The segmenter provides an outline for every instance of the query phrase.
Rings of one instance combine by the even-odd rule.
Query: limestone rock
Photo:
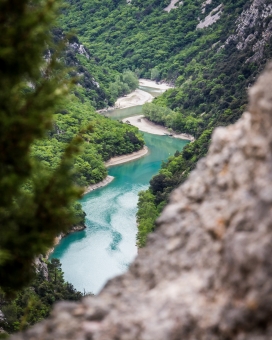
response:
[[[220,19],[222,13],[223,5],[221,4],[214,9],[207,15],[203,21],[199,22],[199,23],[196,28],[198,29],[202,29],[210,26],[216,22]],[[205,8],[206,7],[202,8],[205,9]]]
[[[236,32],[228,37],[224,45],[219,48],[219,50],[233,41],[235,43],[238,50],[244,50],[249,47],[252,51],[252,54],[250,58],[248,58],[247,62],[255,62],[262,59],[264,52],[266,43],[268,44],[272,36],[272,22],[271,18],[272,14],[272,5],[271,0],[253,0],[250,5],[248,9],[244,10],[238,18],[236,22]]]
[[[46,281],[48,281],[48,269],[47,265],[44,261],[42,255],[40,255],[34,260],[34,264],[36,272],[37,273],[41,273]]]
[[[179,0],[171,0],[171,2],[165,9],[164,7],[164,11],[168,12],[168,13],[173,9],[177,8],[178,5],[182,5],[183,3],[181,0],[179,3]]]
[[[88,59],[90,59],[90,56],[83,45],[76,42],[72,43],[70,43],[69,46],[74,49],[76,53],[83,55]]]
[[[142,250],[127,273],[111,280],[97,297],[83,299],[81,303],[58,303],[53,311],[51,317],[22,334],[12,337],[12,340],[47,340],[82,339],[105,340],[115,339],[130,340],[257,340],[267,340],[272,338],[272,144],[272,67],[271,64],[251,90],[249,110],[235,125],[215,130],[208,156],[200,162],[187,181],[172,194],[171,202],[166,208],[159,219],[157,232],[150,235],[147,247]]]

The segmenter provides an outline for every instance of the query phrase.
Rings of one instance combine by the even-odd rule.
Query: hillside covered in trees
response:
[[[131,69],[140,77],[151,78],[157,80],[166,80],[175,84],[175,88],[169,90],[150,104],[145,104],[144,113],[150,120],[178,131],[190,133],[196,138],[195,142],[187,146],[182,153],[177,152],[175,156],[170,158],[168,163],[163,165],[159,175],[153,178],[148,192],[140,194],[138,218],[139,226],[138,245],[144,245],[147,232],[154,228],[154,221],[164,206],[172,189],[184,181],[199,159],[206,154],[211,134],[215,126],[224,126],[234,123],[241,115],[246,106],[247,91],[272,55],[271,42],[271,19],[272,11],[270,1],[222,0],[205,1],[197,0],[185,0],[177,3],[170,12],[165,10],[171,1],[161,1],[155,0],[108,1],[67,0],[67,7],[60,18],[60,24],[65,31],[76,30],[80,41],[89,49],[93,60],[109,74],[109,81],[112,81],[111,74],[115,71],[121,72],[125,69]]]
[[[163,107],[173,110],[170,115],[161,114],[157,117],[152,117],[152,111],[147,104],[144,109],[151,120],[179,131],[187,132],[195,136],[196,141],[185,147],[182,153],[177,152],[175,156],[170,158],[167,163],[163,164],[159,175],[154,177],[150,183],[150,189],[146,192],[140,194],[138,217],[139,223],[138,244],[143,247],[148,232],[154,229],[154,219],[150,219],[148,210],[152,209],[153,215],[157,217],[166,203],[171,191],[186,180],[191,170],[195,168],[197,161],[207,153],[211,134],[214,128],[218,126],[225,126],[235,122],[246,108],[247,89],[251,87],[255,80],[272,56],[272,9],[269,1],[255,2],[257,1],[246,2],[243,7],[240,2],[234,3],[223,1],[223,13],[219,21],[208,28],[203,29],[203,33],[207,38],[211,32],[217,36],[216,41],[207,41],[207,46],[202,46],[201,51],[184,59],[181,73],[176,80],[176,88],[168,91],[159,98],[155,100],[153,109],[159,114]],[[186,55],[194,46],[197,50],[199,40],[197,39],[182,51]]]
[[[64,185],[72,183],[82,186],[98,182],[107,175],[103,162],[111,157],[139,150],[143,145],[142,136],[133,127],[115,122],[96,113],[95,109],[113,105],[117,97],[128,93],[138,87],[135,76],[171,82],[175,87],[144,107],[144,113],[151,120],[174,130],[191,134],[197,139],[163,164],[159,174],[150,181],[150,188],[139,195],[138,225],[138,246],[144,246],[147,234],[154,229],[156,219],[168,200],[170,192],[187,178],[199,159],[206,154],[214,128],[234,123],[245,109],[247,91],[272,55],[272,8],[269,0],[220,0],[205,1],[199,0],[182,0],[169,12],[164,9],[170,4],[170,0],[66,0],[56,25],[49,25],[54,42],[60,43],[66,34],[73,32],[60,55],[59,60],[71,69],[65,73],[65,78],[73,78],[76,85],[68,96],[50,106],[61,89],[64,93],[67,85],[59,88],[59,83],[44,87],[39,94],[41,79],[34,80],[42,63],[37,61],[43,53],[49,65],[56,62],[52,56],[55,47],[51,45],[45,49],[44,43],[38,44],[36,38],[32,41],[15,45],[26,38],[7,31],[2,38],[2,46],[6,47],[12,40],[15,50],[2,49],[0,56],[4,68],[1,72],[1,96],[3,121],[8,121],[6,111],[19,113],[25,103],[34,106],[33,112],[44,108],[43,119],[31,118],[28,126],[22,118],[11,135],[6,133],[8,125],[3,125],[1,136],[3,141],[10,140],[7,150],[18,148],[15,156],[3,158],[1,162],[9,165],[2,172],[1,190],[11,194],[2,199],[1,206],[3,214],[2,223],[6,229],[5,237],[1,234],[1,271],[10,274],[1,282],[8,286],[12,281],[12,273],[19,269],[24,272],[24,265],[29,264],[34,253],[41,252],[46,246],[39,243],[31,248],[25,259],[20,251],[21,241],[17,244],[12,237],[17,231],[12,221],[20,221],[23,230],[28,231],[28,217],[31,221],[31,227],[45,233],[45,244],[52,244],[53,234],[61,230],[62,225],[74,222],[83,223],[84,216],[79,205],[70,203],[80,194],[67,190]],[[22,1],[14,17],[3,7],[3,13],[7,13],[9,25],[13,17],[17,31],[26,27],[20,8],[27,1]],[[42,224],[37,224],[48,212],[53,221],[62,214],[66,216],[58,225],[48,231],[48,219]],[[74,149],[81,150],[75,158],[66,163],[61,160],[70,144]],[[43,308],[44,312],[30,323],[48,314],[50,303]],[[47,41],[47,24],[44,33],[38,36],[42,42]],[[69,207],[67,211],[53,209],[54,204]],[[18,178],[12,176],[19,163],[21,168]],[[60,79],[47,70],[46,79]],[[27,130],[30,137],[24,139],[25,144],[20,144],[19,137],[25,136]],[[65,182],[60,178],[69,171],[69,182]],[[82,142],[80,147],[74,142],[75,136],[79,136]],[[38,196],[45,198],[35,203],[35,209],[30,209]],[[17,288],[30,278],[24,275]],[[18,202],[24,202],[24,210],[18,210]],[[16,252],[6,251],[11,242]],[[12,54],[22,57],[20,61],[14,61]],[[76,220],[67,217],[69,208]],[[36,233],[34,238],[27,240],[31,246],[36,239]],[[50,201],[49,208],[41,209]],[[15,266],[10,266],[9,262],[14,260]],[[24,214],[28,214],[25,220],[20,217]],[[7,214],[6,206],[12,207]],[[16,323],[11,330],[17,329]],[[12,100],[18,94],[17,101]],[[47,113],[47,104],[51,111]]]
[[[34,277],[31,283],[28,287],[22,289],[17,295],[15,299],[10,299],[0,288],[0,309],[4,315],[0,315],[0,328],[2,327],[6,332],[11,333],[24,329],[48,317],[54,303],[62,300],[77,301],[84,295],[76,290],[71,283],[66,282],[63,278],[63,273],[61,269],[61,265],[58,259],[53,259],[50,261],[38,258],[36,261]]]

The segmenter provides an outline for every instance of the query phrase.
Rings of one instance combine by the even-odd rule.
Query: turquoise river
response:
[[[51,257],[59,258],[61,262],[65,280],[73,284],[77,290],[97,294],[101,289],[107,280],[124,272],[137,254],[136,239],[137,228],[136,219],[138,192],[147,189],[150,180],[158,171],[162,162],[186,145],[188,141],[173,138],[166,136],[160,136],[143,133],[145,142],[150,152],[144,157],[134,161],[109,168],[109,175],[116,177],[109,185],[91,192],[82,198],[81,202],[86,215],[86,227],[84,231],[74,233],[64,237],[56,247]],[[135,114],[139,114],[140,106],[138,108],[119,110],[112,115],[119,119]]]

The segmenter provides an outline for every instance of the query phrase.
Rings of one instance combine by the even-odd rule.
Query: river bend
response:
[[[105,187],[93,191],[83,197],[81,202],[86,215],[86,230],[79,232],[73,233],[62,239],[59,245],[57,245],[51,257],[59,258],[61,262],[65,280],[73,284],[77,290],[97,294],[101,289],[107,280],[124,272],[137,254],[136,239],[137,230],[136,219],[138,192],[147,189],[150,179],[158,172],[162,161],[166,161],[168,157],[184,147],[189,141],[173,138],[166,136],[160,136],[144,133],[145,144],[149,147],[149,153],[141,159],[109,168],[109,174],[115,177],[114,181]],[[136,115],[141,112],[141,107],[117,110],[113,115],[115,119],[125,118],[132,115],[133,109]]]

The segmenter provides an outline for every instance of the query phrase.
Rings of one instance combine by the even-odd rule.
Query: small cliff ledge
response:
[[[171,201],[159,219],[157,232],[150,236],[147,247],[142,249],[127,273],[110,281],[102,291],[99,296],[83,299],[81,303],[60,303],[56,305],[51,317],[26,332],[12,337],[13,340],[45,340],[82,339],[105,340],[113,339],[134,340],[228,340],[266,340],[272,338],[272,148],[272,67],[271,64],[250,91],[250,100],[249,111],[235,124],[226,128],[217,128],[214,133],[208,156],[200,162],[187,181],[172,194]]]

